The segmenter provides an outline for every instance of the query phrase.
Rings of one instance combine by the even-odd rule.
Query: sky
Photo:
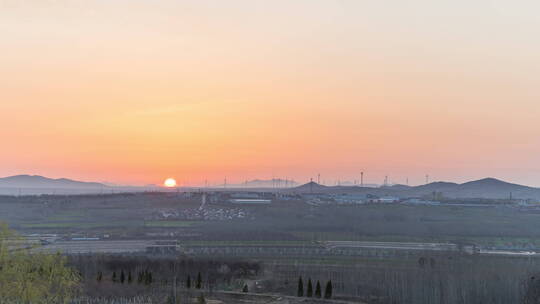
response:
[[[167,177],[175,177],[180,185],[219,184],[226,177],[230,183],[257,178],[286,178],[304,182],[320,173],[324,182],[359,179],[360,172],[365,172],[365,183],[382,183],[386,175],[392,183],[423,184],[427,173],[431,179],[461,182],[488,176],[540,187],[540,55],[540,1],[458,0],[449,1],[277,0],[182,1],[162,0],[0,0],[0,176],[30,174],[137,185],[160,184]]]

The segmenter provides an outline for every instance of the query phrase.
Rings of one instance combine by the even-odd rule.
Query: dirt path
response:
[[[356,302],[337,300],[331,300],[308,298],[302,298],[287,296],[268,294],[243,293],[237,292],[221,292],[217,291],[207,298],[213,300],[219,300],[219,302],[212,302],[217,304],[220,302],[224,304],[242,303],[249,304],[366,304],[362,302]]]

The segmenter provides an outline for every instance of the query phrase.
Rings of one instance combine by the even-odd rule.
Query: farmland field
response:
[[[196,226],[201,223],[194,221],[173,221],[165,220],[159,221],[155,220],[157,221],[145,221],[144,224],[145,227],[191,227]]]

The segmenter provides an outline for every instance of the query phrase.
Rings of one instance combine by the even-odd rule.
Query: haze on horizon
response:
[[[540,2],[534,1],[405,1],[284,1],[205,1],[126,1],[48,1],[0,1],[0,135],[2,139],[0,176],[31,174],[127,184],[158,184],[170,176],[181,182],[222,181],[225,176],[231,183],[258,178],[286,178],[305,181],[321,172],[323,179],[358,180],[360,171],[366,171],[366,183],[381,183],[387,174],[391,182],[422,184],[426,173],[434,180],[465,181],[489,176],[533,186],[540,186],[540,129],[537,122],[540,115],[540,17]]]

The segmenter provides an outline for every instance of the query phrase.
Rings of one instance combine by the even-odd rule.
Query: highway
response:
[[[384,249],[407,250],[419,250],[442,251],[457,251],[459,247],[455,244],[447,243],[423,243],[401,242],[377,242],[355,241],[326,241],[321,243],[328,249],[349,248],[371,248]]]
[[[58,252],[66,254],[110,253],[145,253],[147,247],[155,246],[161,241],[153,240],[82,240],[78,241],[73,240],[69,241],[58,241],[31,249],[34,252],[44,252],[53,253]],[[434,251],[451,251],[455,252],[460,250],[458,245],[450,243],[425,243],[403,242],[378,242],[356,241],[325,241],[319,243],[321,247],[305,248],[301,247],[295,248],[291,247],[281,248],[277,245],[276,249],[294,251],[293,254],[306,254],[308,249],[315,250],[327,250],[331,252],[335,250],[346,249],[370,249],[393,250]],[[538,256],[538,253],[531,251],[524,251],[475,249],[471,246],[465,246],[460,249],[469,254],[474,253],[488,255]],[[255,254],[262,250],[263,247],[243,246],[220,246],[218,249],[224,250],[230,254],[237,251]],[[203,248],[218,250],[211,246],[197,246],[193,248]],[[272,252],[272,247],[264,247],[264,252]]]
[[[155,244],[156,240],[97,240],[99,241],[91,240],[89,241],[59,241],[33,249],[35,252],[59,252],[67,254],[104,253],[126,253],[145,252],[147,246],[151,246]]]

